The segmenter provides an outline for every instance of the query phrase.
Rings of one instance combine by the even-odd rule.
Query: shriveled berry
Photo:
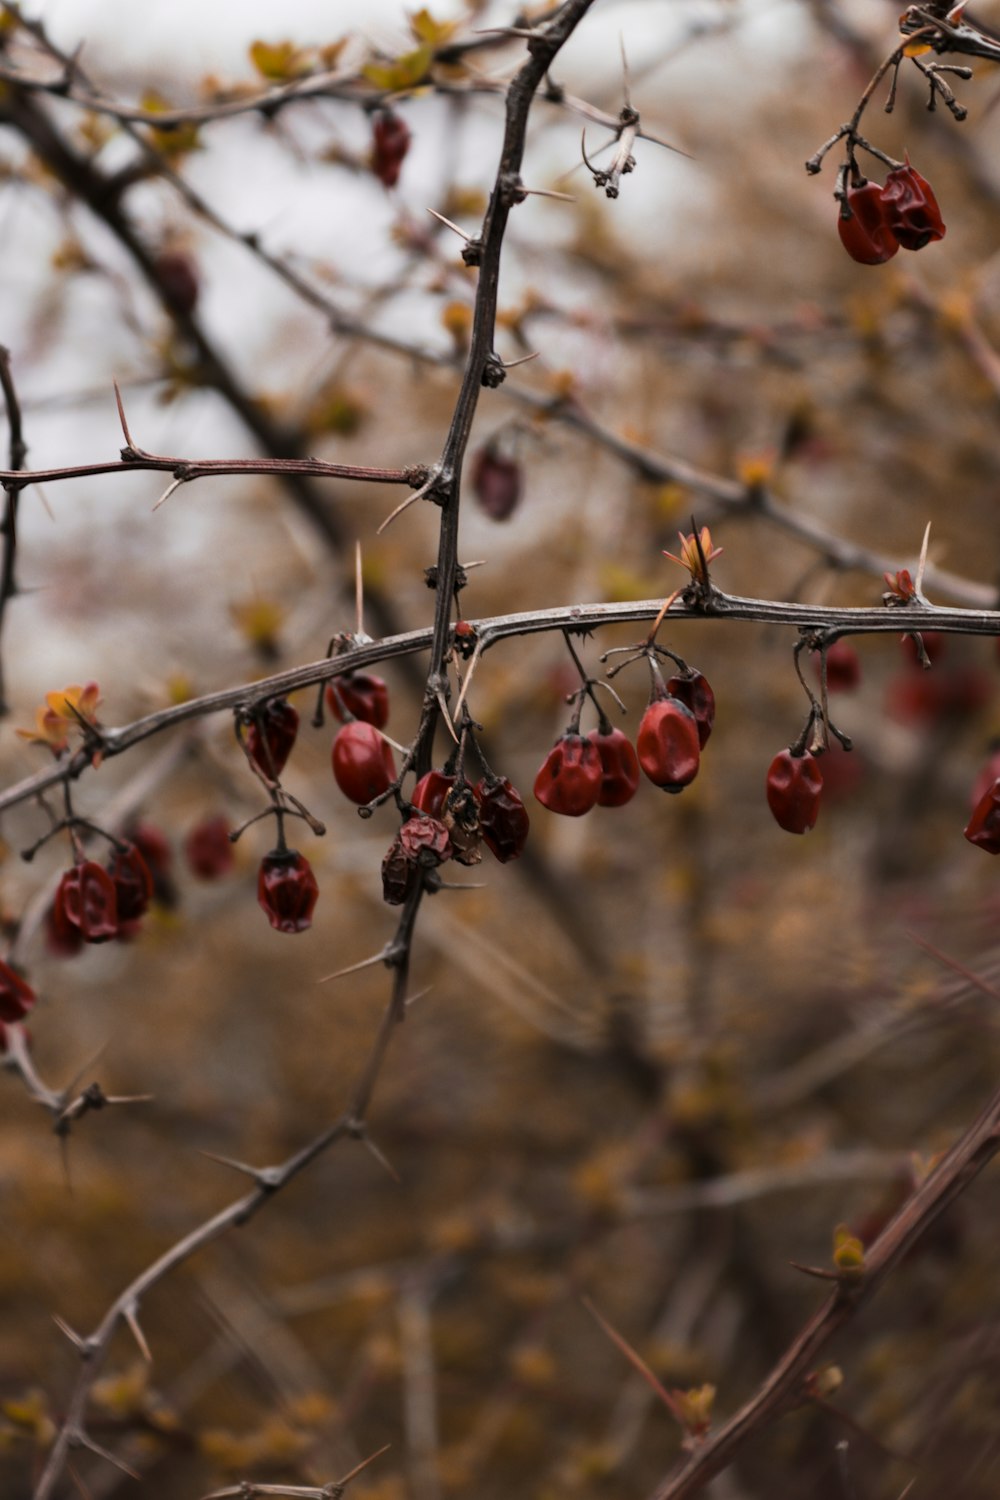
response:
[[[398,835],[390,845],[383,859],[381,870],[383,889],[383,900],[390,905],[400,905],[405,902],[414,882],[419,879],[414,866],[405,854]]]
[[[372,170],[385,187],[394,187],[398,181],[402,163],[409,149],[411,138],[410,130],[401,116],[388,109],[377,114],[373,125],[372,148]]]
[[[362,806],[387,791],[395,779],[396,773],[392,749],[376,727],[364,721],[355,720],[344,725],[337,733],[332,746],[332,766],[339,789],[351,800]]]
[[[451,856],[452,850],[448,829],[438,819],[424,815],[418,815],[409,819],[400,829],[399,840],[403,856],[412,863],[425,868],[432,868],[444,862]]]
[[[198,822],[189,832],[184,841],[184,851],[187,862],[192,872],[201,879],[212,880],[220,878],[229,872],[233,866],[235,857],[232,843],[229,836],[229,824],[224,816],[213,815]]]
[[[496,521],[504,521],[510,517],[519,504],[522,491],[522,473],[520,464],[513,458],[503,453],[495,442],[490,441],[473,458],[470,471],[473,490],[480,507],[487,516]]]
[[[635,750],[627,736],[619,728],[611,728],[605,735],[598,729],[591,731],[588,738],[597,748],[602,770],[602,779],[596,805],[607,807],[625,806],[634,796],[639,786],[640,770]]]
[[[600,758],[596,746],[576,733],[568,733],[556,742],[536,776],[534,794],[537,800],[551,812],[574,817],[584,815],[595,806],[600,793],[603,776]]]
[[[284,697],[259,705],[254,711],[246,733],[247,750],[257,766],[270,780],[276,780],[280,775],[295,744],[299,725],[299,713]]]
[[[902,167],[891,170],[881,191],[881,198],[885,220],[891,232],[901,247],[913,251],[920,250],[930,243],[944,238],[946,229],[935,195],[929,183],[907,161]]]
[[[82,861],[63,874],[56,892],[56,904],[60,911],[60,916],[77,929],[86,943],[100,943],[111,940],[118,935],[118,920],[116,888],[111,876],[95,861]]]
[[[890,227],[882,189],[878,184],[867,181],[847,189],[846,202],[838,216],[837,225],[841,241],[850,256],[861,264],[872,265],[885,263],[898,253],[899,243]]]
[[[384,728],[389,718],[389,696],[387,683],[379,676],[362,672],[344,673],[330,682],[326,689],[326,702],[337,719],[344,723],[352,717],[373,725],[379,729]]]
[[[153,899],[166,908],[176,907],[178,899],[177,889],[171,872],[173,861],[173,851],[169,841],[163,831],[152,823],[142,821],[127,827],[125,836],[140,852],[150,872],[153,885]]]
[[[819,764],[809,751],[797,756],[787,749],[780,752],[771,763],[767,775],[766,788],[768,805],[779,826],[786,831],[797,834],[803,834],[814,827],[817,819],[823,778]]]
[[[704,747],[711,735],[716,713],[716,700],[712,688],[702,673],[695,669],[670,677],[666,685],[667,694],[683,703],[693,714],[697,724],[700,749]]]
[[[420,811],[433,818],[440,818],[444,808],[446,797],[456,783],[456,776],[433,770],[421,777],[414,788],[411,798],[412,805]]]
[[[0,1022],[17,1023],[24,1019],[36,1003],[36,996],[34,990],[16,970],[4,961],[0,960]]]
[[[997,778],[980,796],[964,833],[965,838],[971,843],[994,855],[1000,853],[1000,778]]]
[[[115,886],[119,924],[135,921],[143,916],[148,908],[153,895],[153,877],[145,860],[137,845],[130,843],[114,851],[108,869]]]
[[[637,741],[638,760],[643,771],[653,784],[672,794],[678,793],[694,779],[698,772],[700,759],[700,742],[698,722],[689,708],[676,697],[655,698],[648,706],[641,721]]]
[[[262,858],[258,876],[257,898],[271,925],[276,931],[292,934],[307,930],[311,926],[313,913],[318,897],[318,885],[308,860],[298,851],[276,849]]]
[[[490,776],[480,781],[473,789],[479,808],[480,827],[483,841],[499,862],[506,863],[520,856],[526,844],[530,826],[529,816],[520,796],[508,778]]]

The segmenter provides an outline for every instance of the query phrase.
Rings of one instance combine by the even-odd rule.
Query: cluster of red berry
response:
[[[868,265],[882,264],[891,259],[901,248],[916,251],[944,237],[946,230],[937,201],[929,183],[907,162],[890,171],[883,187],[856,174],[842,199],[838,221],[839,238],[854,261]]]
[[[61,876],[47,919],[49,943],[54,952],[64,955],[74,954],[85,943],[96,944],[131,935],[148,909],[153,896],[153,877],[146,859],[136,843],[124,841],[115,844],[107,867],[82,857]]]

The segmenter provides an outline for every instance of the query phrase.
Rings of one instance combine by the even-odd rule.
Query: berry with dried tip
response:
[[[36,996],[34,990],[16,970],[4,961],[0,960],[0,1022],[17,1023],[24,1019],[36,1003]]]
[[[857,263],[868,265],[884,264],[899,252],[899,243],[890,226],[882,189],[877,183],[864,181],[847,189],[845,204],[841,206],[837,222],[840,239],[848,253]]]
[[[575,817],[584,815],[596,805],[601,788],[603,772],[597,747],[590,741],[571,731],[560,738],[553,747],[536,776],[534,794],[537,800],[550,811],[562,815]]]
[[[891,233],[902,248],[916,251],[944,237],[946,229],[935,195],[929,183],[907,161],[904,165],[889,172],[881,192],[881,199],[884,217]]]
[[[602,779],[596,805],[606,807],[619,807],[628,803],[634,796],[638,788],[640,776],[639,764],[635,750],[627,736],[619,728],[610,728],[606,734],[597,729],[592,730],[587,738],[597,747],[602,769]]]
[[[313,913],[318,896],[318,885],[308,859],[293,849],[276,849],[262,858],[258,876],[257,898],[272,927],[279,932],[293,934],[307,930],[311,926]]]
[[[259,705],[254,711],[246,732],[246,745],[250,757],[268,779],[275,780],[279,777],[295,744],[299,725],[299,713],[284,697]]]
[[[716,699],[710,684],[701,672],[689,668],[688,671],[671,677],[666,684],[667,694],[683,703],[693,715],[697,723],[700,748],[704,748],[711,734],[714,725],[716,710]]]
[[[115,850],[108,866],[108,871],[114,883],[116,895],[119,923],[135,921],[143,916],[148,908],[153,895],[153,878],[146,861],[136,845],[130,843]]]
[[[391,110],[387,109],[380,112],[374,120],[372,138],[372,170],[386,188],[394,187],[398,181],[402,164],[409,150],[411,133],[403,118]]]
[[[202,879],[214,880],[222,877],[232,869],[235,858],[234,849],[229,836],[229,825],[227,819],[221,815],[213,815],[199,821],[189,832],[184,841],[184,852],[187,863],[193,874]]]
[[[650,781],[668,793],[677,794],[693,781],[698,772],[700,760],[700,743],[699,724],[691,710],[675,696],[653,698],[641,719],[637,740],[637,753],[640,766]]]
[[[351,717],[373,725],[379,729],[385,728],[389,715],[389,697],[387,683],[379,676],[362,672],[349,672],[335,678],[326,687],[326,701],[332,713],[342,722],[347,722]]]
[[[822,772],[816,758],[808,751],[798,756],[787,748],[776,756],[769,767],[766,784],[767,800],[772,814],[781,828],[795,834],[804,834],[816,825],[823,782]]]
[[[364,721],[355,720],[344,725],[334,739],[331,756],[334,776],[340,789],[350,800],[363,805],[386,792],[396,778],[395,764],[391,747],[376,727]]]
[[[473,792],[479,806],[480,828],[483,840],[498,861],[503,864],[519,857],[525,847],[530,827],[529,815],[519,794],[507,777],[488,776],[475,785]]]
[[[448,829],[436,818],[418,814],[407,821],[400,830],[399,840],[402,853],[410,862],[423,868],[432,868],[448,860],[453,852]]]
[[[94,861],[82,861],[64,873],[57,888],[55,902],[59,918],[77,929],[86,943],[103,943],[118,936],[119,926],[115,883],[109,873]]]

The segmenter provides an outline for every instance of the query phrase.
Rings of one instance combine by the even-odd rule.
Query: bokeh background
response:
[[[763,799],[767,763],[800,732],[805,706],[786,631],[711,622],[680,624],[664,638],[715,685],[719,718],[697,782],[677,799],[645,785],[629,807],[560,820],[529,799],[534,774],[565,721],[574,672],[560,640],[536,637],[496,648],[478,669],[471,700],[492,762],[529,800],[533,836],[522,862],[469,871],[470,889],[425,901],[417,935],[411,1009],[381,1077],[370,1126],[395,1178],[358,1144],[340,1144],[246,1228],[199,1255],[143,1303],[151,1369],[123,1337],[95,1391],[91,1431],[144,1475],[143,1493],[180,1500],[241,1479],[323,1484],[387,1442],[393,1446],[350,1490],[360,1500],[647,1495],[680,1451],[677,1426],[582,1306],[586,1294],[670,1388],[714,1384],[725,1415],[752,1391],[819,1295],[787,1262],[826,1264],[838,1222],[869,1236],[988,1094],[996,1074],[997,870],[962,838],[972,785],[1000,728],[1000,667],[991,642],[949,638],[925,675],[892,636],[857,642],[862,682],[833,705],[856,750],[830,764],[819,826],[803,840],[778,830]],[[912,568],[928,521],[939,602],[991,603],[998,582],[999,73],[984,63],[958,88],[970,118],[958,125],[905,70],[892,117],[871,105],[868,136],[933,182],[949,231],[941,243],[874,269],[850,261],[836,236],[835,151],[817,179],[802,164],[846,117],[894,35],[898,1],[600,0],[557,62],[567,92],[615,115],[622,102],[621,38],[643,126],[687,155],[642,142],[618,201],[607,201],[580,167],[580,118],[543,101],[533,110],[524,181],[574,200],[533,197],[513,215],[503,266],[499,353],[540,355],[482,399],[472,449],[493,440],[522,468],[522,503],[500,524],[466,494],[461,557],[481,561],[462,600],[469,618],[576,601],[664,596],[680,579],[662,554],[693,515],[725,549],[714,573],[729,592],[850,605],[879,601],[879,558]],[[388,192],[370,170],[371,121],[356,103],[323,99],[203,126],[194,139],[154,138],[168,166],[237,236],[251,232],[365,331],[347,337],[156,172],[114,122],[63,99],[34,101],[84,161],[123,184],[122,211],[138,245],[195,273],[201,350],[165,310],[118,234],[60,184],[0,98],[0,342],[10,348],[33,466],[100,461],[121,447],[111,381],[119,381],[136,443],[187,459],[259,453],[262,419],[308,454],[386,466],[433,461],[448,427],[475,282],[429,207],[475,232],[493,179],[516,43],[492,45],[397,102],[414,138],[397,186]],[[377,873],[395,815],[360,821],[329,776],[330,727],[312,731],[302,695],[303,730],[285,779],[329,829],[300,840],[322,887],[313,930],[293,938],[272,932],[254,900],[267,823],[245,834],[228,875],[199,881],[184,861],[184,838],[206,816],[238,824],[262,805],[225,715],[151,742],[83,779],[77,810],[98,820],[141,815],[171,840],[176,900],[158,906],[136,938],[61,959],[48,951],[40,915],[70,851],[57,839],[29,867],[17,857],[48,825],[38,805],[3,817],[2,917],[42,997],[31,1026],[37,1070],[55,1088],[77,1075],[153,1100],[82,1121],[64,1152],[13,1072],[0,1077],[0,1473],[6,1494],[25,1496],[71,1385],[76,1357],[51,1315],[85,1331],[140,1268],[241,1188],[206,1152],[264,1164],[299,1148],[344,1106],[388,995],[383,968],[324,985],[321,977],[378,951],[394,929]],[[415,506],[379,537],[399,490],[323,482],[318,515],[270,479],[217,479],[185,486],[156,511],[161,476],[139,473],[48,485],[23,497],[17,596],[1,642],[12,710],[0,731],[5,785],[43,765],[46,752],[15,737],[48,690],[98,680],[105,724],[322,656],[333,633],[353,627],[353,542],[361,541],[371,631],[383,606],[407,629],[429,621],[437,511]],[[996,1185],[987,1174],[830,1350],[842,1386],[764,1433],[708,1491],[719,1500],[794,1494],[866,1500],[951,1491],[971,1500],[997,1493],[1000,1297],[995,1274]],[[407,12],[395,1],[222,7],[53,0],[33,13],[106,95],[183,104],[265,84],[247,52],[257,38],[316,50],[343,39],[346,72],[414,47]],[[83,1454],[65,1493],[138,1495],[134,1480]],[[699,469],[703,483],[651,479],[615,450],[616,439]],[[405,744],[420,712],[413,673],[391,665],[391,733]],[[438,2],[433,17],[469,28],[511,23],[513,6]],[[639,667],[616,680],[634,734],[648,687]],[[7,56],[44,75],[53,65],[15,34]],[[583,647],[589,668],[631,633],[608,630]],[[588,154],[608,135],[588,124]]]

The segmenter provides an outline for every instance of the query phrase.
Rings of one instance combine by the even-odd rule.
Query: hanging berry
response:
[[[767,775],[766,788],[768,805],[779,826],[786,831],[802,835],[814,827],[817,819],[823,778],[819,763],[809,751],[797,755],[787,749],[780,752],[771,763]]]
[[[148,908],[153,895],[153,877],[145,859],[135,843],[129,843],[115,850],[107,868],[115,887],[119,923],[136,921],[144,915]]]
[[[377,114],[373,123],[371,169],[385,187],[390,188],[397,184],[402,164],[408,152],[411,140],[411,132],[402,117],[387,108]]]
[[[246,731],[246,745],[250,757],[268,779],[277,781],[295,744],[299,725],[299,713],[284,697],[270,701],[255,708]]]
[[[971,843],[994,855],[1000,853],[1000,778],[998,778],[982,793],[974,809],[969,822],[964,831],[965,838]]]
[[[472,788],[479,807],[480,827],[483,841],[501,864],[518,858],[525,848],[530,826],[530,820],[522,799],[508,778],[490,774]]]
[[[81,861],[64,873],[57,888],[55,900],[59,921],[68,923],[77,929],[86,943],[101,943],[117,937],[119,927],[115,884],[108,872],[94,861]]]
[[[414,866],[404,852],[398,835],[390,845],[383,859],[381,869],[384,902],[390,905],[402,905],[413,887],[414,881],[418,878]]]
[[[204,880],[214,880],[222,877],[232,869],[235,858],[228,822],[222,815],[214,815],[201,820],[189,831],[184,842],[184,852],[187,863],[193,874]]]
[[[859,685],[861,680],[860,660],[854,648],[847,641],[836,641],[827,648],[826,655],[827,689],[832,692],[855,690]],[[817,672],[821,672],[820,653],[816,654]]]
[[[272,928],[282,933],[295,934],[306,930],[311,926],[313,913],[318,897],[318,885],[308,860],[300,853],[292,849],[279,848],[264,856],[259,869],[257,893],[258,903],[267,916]]]
[[[362,672],[340,674],[326,686],[326,701],[331,711],[340,722],[347,722],[351,717],[373,725],[378,729],[384,728],[389,718],[389,694],[386,682],[379,676]]]
[[[665,686],[668,695],[677,699],[689,709],[697,723],[700,748],[704,748],[711,734],[716,715],[716,700],[712,688],[702,673],[694,669],[688,668],[681,673],[670,678]]]
[[[629,739],[620,729],[610,727],[603,734],[599,728],[591,731],[588,738],[597,748],[602,770],[602,779],[596,805],[606,807],[620,807],[631,801],[639,786],[640,770],[636,752]]]
[[[556,742],[536,776],[534,794],[537,800],[551,812],[574,817],[584,815],[596,805],[601,788],[603,774],[600,757],[596,745],[570,730]]]
[[[850,256],[858,263],[868,265],[884,264],[898,253],[900,245],[890,226],[882,188],[876,183],[863,180],[848,188],[838,216],[837,225],[841,241]]]
[[[448,829],[436,818],[418,814],[410,819],[402,826],[399,836],[400,847],[405,858],[421,868],[433,868],[449,859],[452,853],[452,849]]]
[[[411,798],[412,804],[415,808],[433,818],[439,819],[444,809],[446,798],[456,783],[456,776],[432,769],[420,779],[414,788]]]
[[[15,969],[0,959],[0,1022],[17,1023],[23,1020],[34,1006],[37,998],[33,989]]]
[[[644,773],[653,784],[672,794],[676,794],[693,781],[698,772],[700,759],[700,741],[698,721],[685,703],[672,696],[654,696],[643,715],[637,738],[638,761]]]
[[[350,800],[363,805],[386,792],[396,778],[395,764],[391,747],[376,727],[364,721],[355,720],[346,724],[338,731],[332,746],[332,763],[334,776],[340,789]]]
[[[517,460],[503,453],[496,439],[492,439],[473,456],[470,472],[472,487],[480,508],[492,520],[505,521],[512,515],[520,502],[523,484],[521,467]]]
[[[910,164],[908,158],[904,165],[889,172],[881,194],[883,215],[891,233],[902,248],[917,251],[944,237],[946,230],[936,198],[930,185]]]

